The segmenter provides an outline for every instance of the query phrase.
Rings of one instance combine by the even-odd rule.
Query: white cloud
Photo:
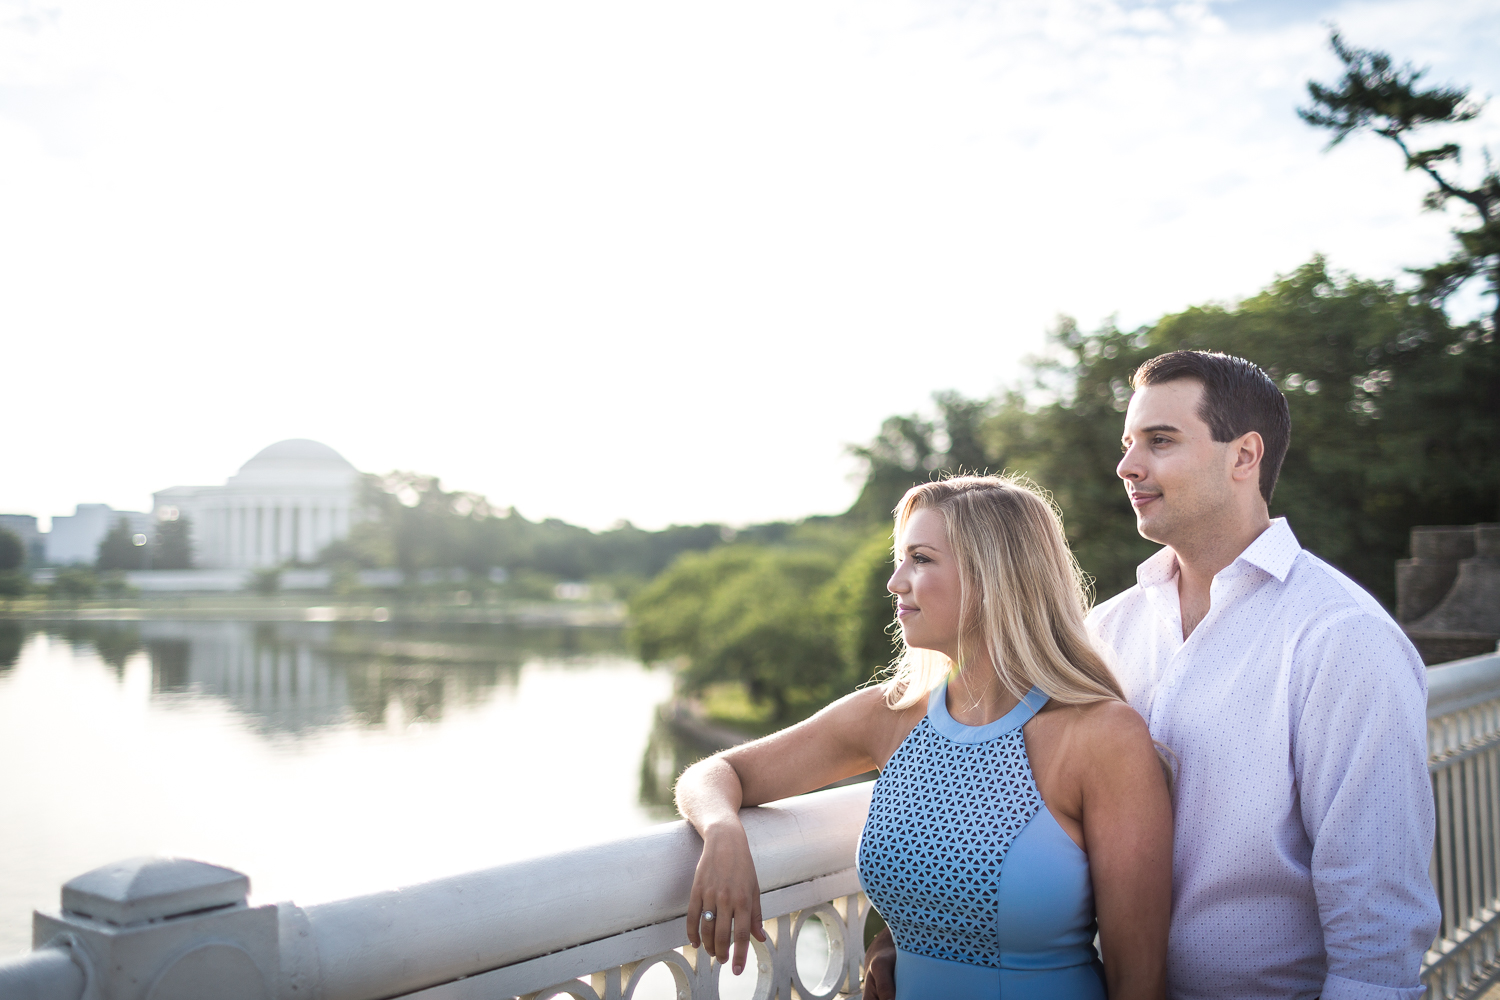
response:
[[[0,316],[10,370],[25,373],[0,405],[10,428],[0,508],[60,514],[82,499],[133,506],[172,482],[219,481],[259,447],[284,436],[315,436],[369,469],[418,468],[526,511],[594,523],[762,519],[841,509],[854,495],[840,447],[945,386],[979,394],[1011,375],[1057,311],[1133,324],[1194,302],[1245,295],[1321,250],[1338,266],[1380,276],[1444,253],[1446,221],[1417,211],[1423,185],[1376,143],[1354,140],[1331,153],[1292,113],[1307,75],[1335,75],[1315,13],[1239,27],[1226,6],[1125,4],[1109,0],[941,5],[901,1],[706,5],[681,2],[537,4],[114,4],[64,2],[54,24],[0,30],[0,252]],[[1438,65],[1433,74],[1494,90],[1495,3],[1347,3],[1330,11],[1352,39]]]

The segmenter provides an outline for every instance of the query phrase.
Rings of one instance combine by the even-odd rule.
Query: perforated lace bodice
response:
[[[948,738],[925,716],[890,759],[874,787],[867,823],[860,842],[858,865],[866,893],[890,927],[898,946],[917,955],[1000,968],[1000,875],[1014,838],[1044,807],[1028,762],[1021,725],[1047,699],[1035,690],[1022,705],[1025,717],[994,738],[968,743]],[[979,733],[992,727],[962,727]]]

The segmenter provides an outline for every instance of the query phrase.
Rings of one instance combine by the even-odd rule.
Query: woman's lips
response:
[[[898,603],[896,611],[898,618],[903,618],[918,611],[918,608]]]

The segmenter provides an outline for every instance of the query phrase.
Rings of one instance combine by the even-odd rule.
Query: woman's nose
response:
[[[898,569],[889,579],[887,583],[887,590],[893,594],[903,594],[908,587],[902,577],[901,571]]]

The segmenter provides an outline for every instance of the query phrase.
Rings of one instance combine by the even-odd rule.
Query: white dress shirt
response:
[[[1401,629],[1366,591],[1301,547],[1284,519],[1277,519],[1211,583],[1211,609],[1185,642],[1182,636],[1175,553],[1166,548],[1138,567],[1138,585],[1098,606],[1090,618],[1131,703],[1178,759],[1168,993],[1175,1000],[1216,998],[1416,1000],[1421,959],[1436,935],[1441,912],[1428,874],[1436,820],[1426,759],[1426,671]]]

